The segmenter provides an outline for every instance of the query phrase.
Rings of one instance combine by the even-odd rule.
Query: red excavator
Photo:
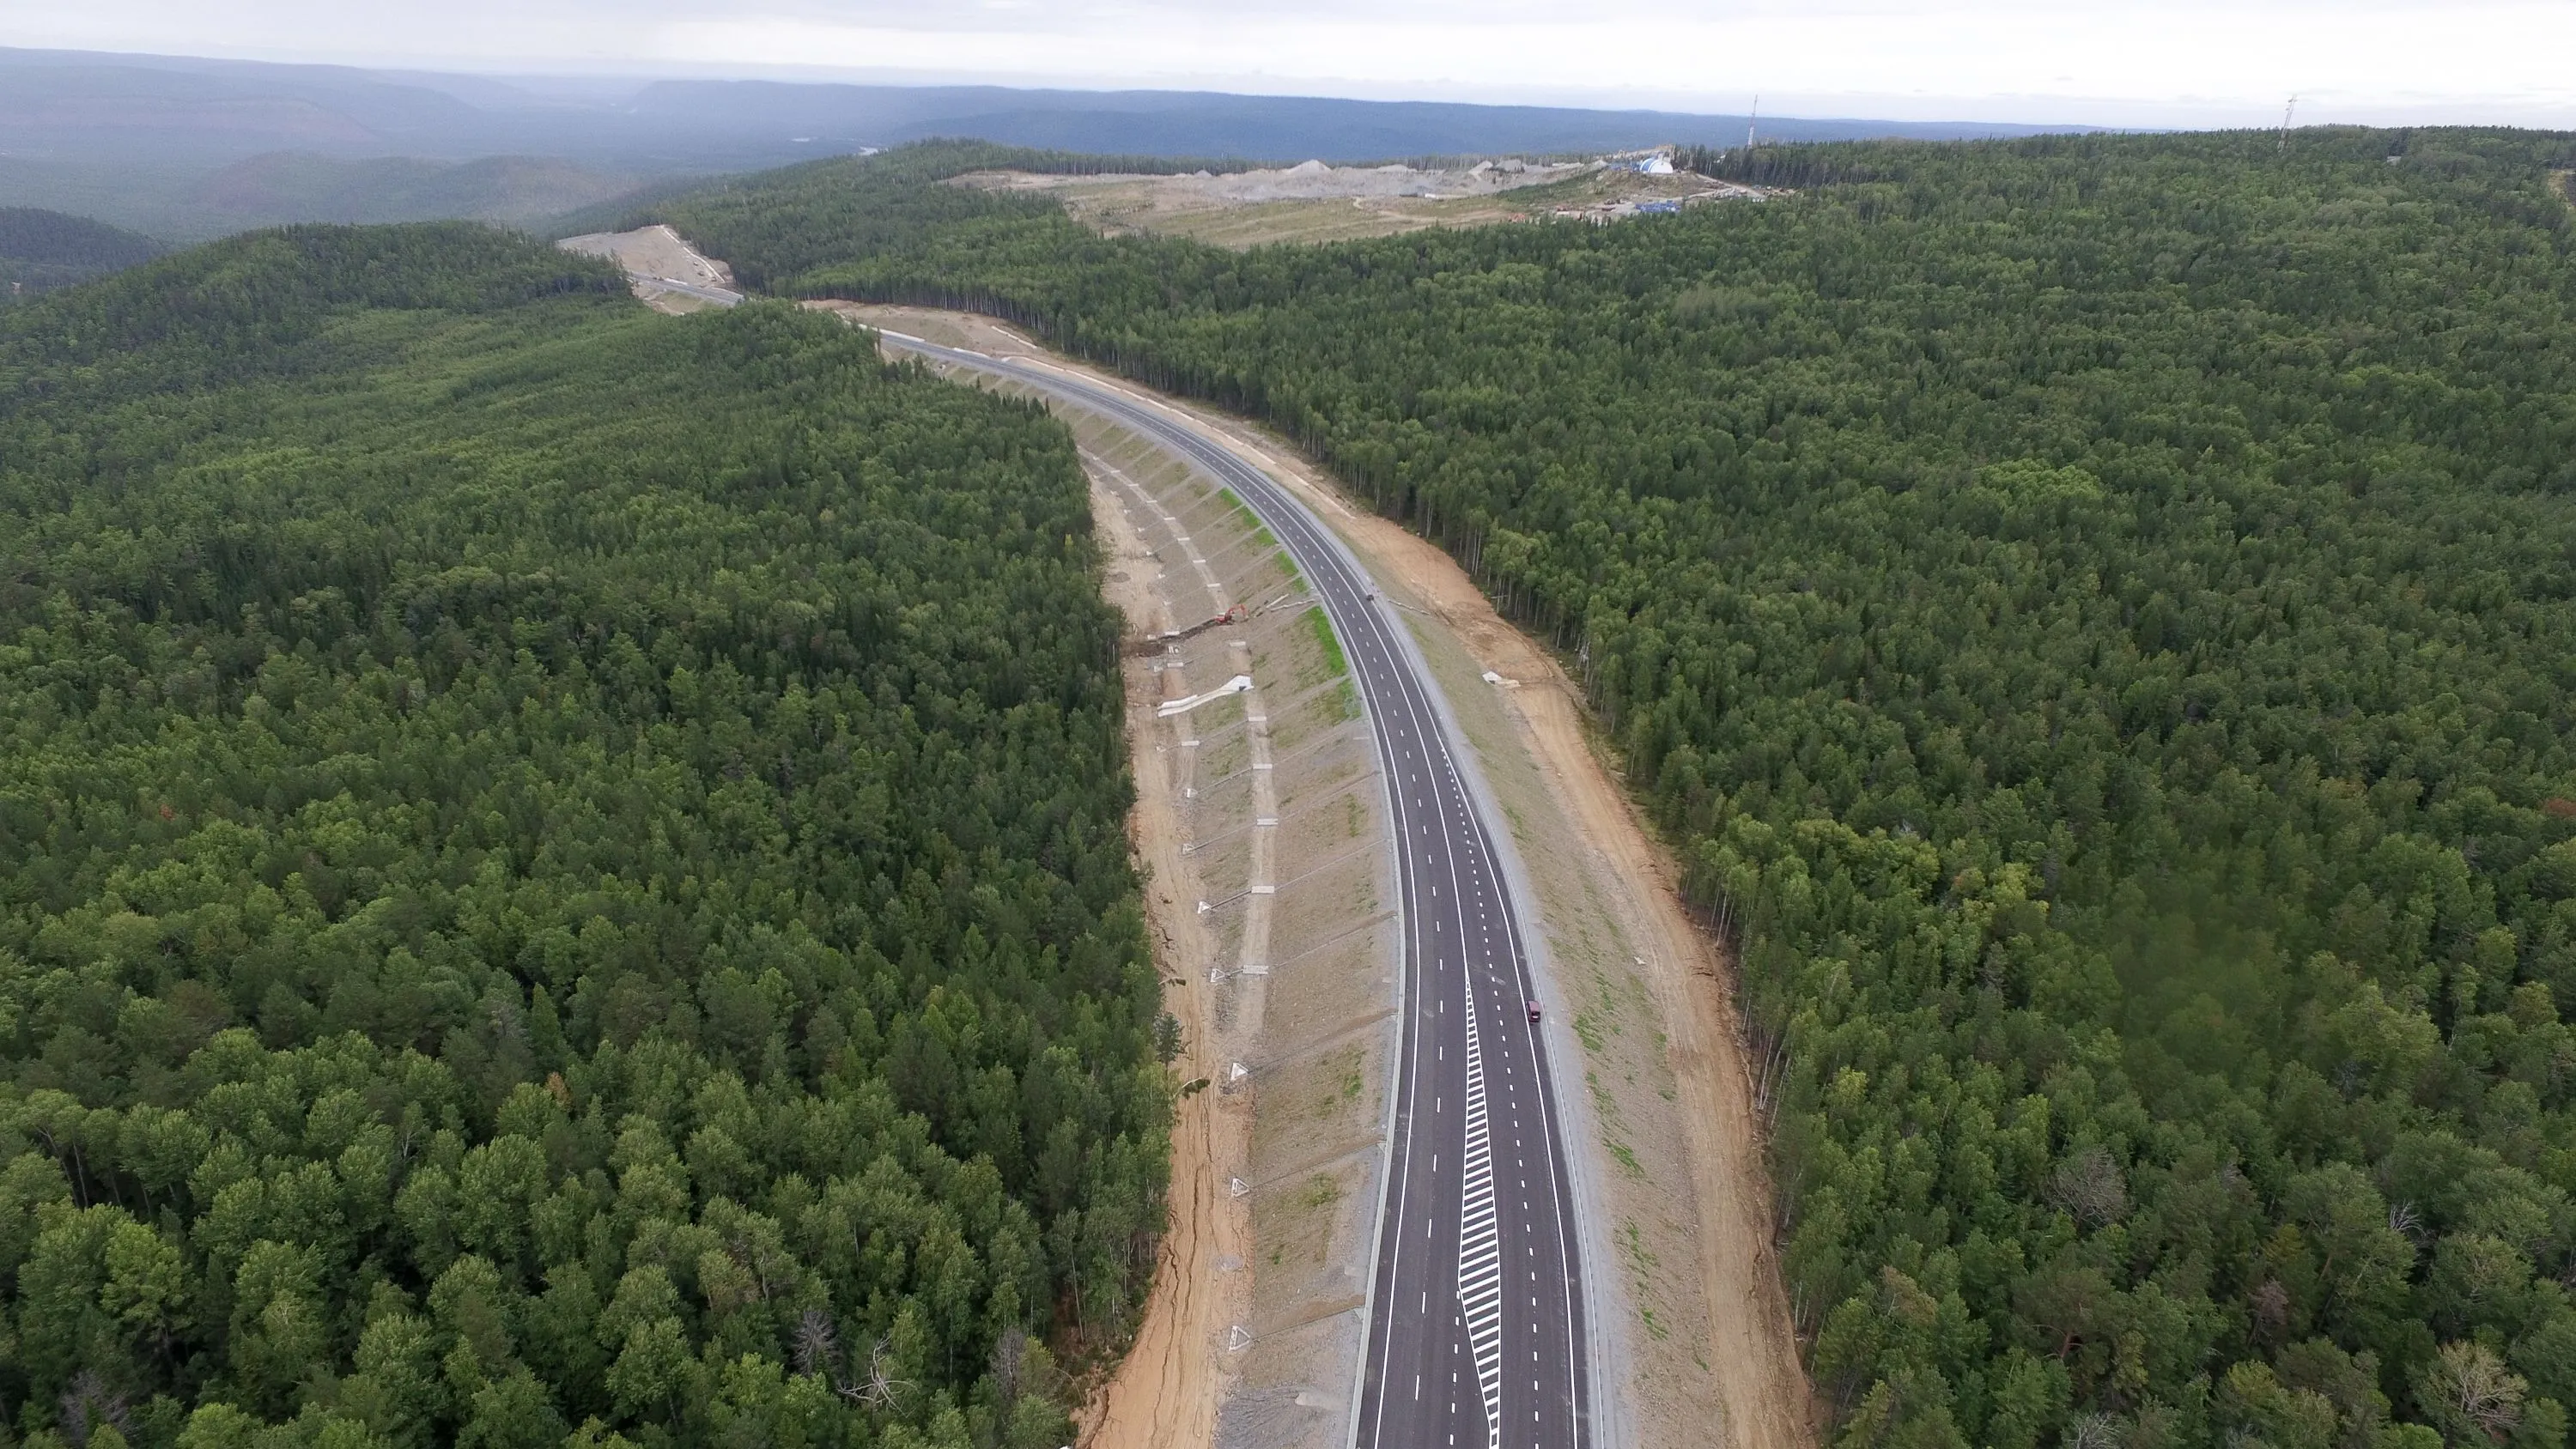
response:
[[[1184,641],[1208,630],[1226,625],[1242,623],[1249,619],[1251,612],[1246,606],[1238,603],[1225,611],[1195,624],[1158,635],[1145,636],[1130,643],[1128,652],[1140,654],[1155,651],[1164,646]]]

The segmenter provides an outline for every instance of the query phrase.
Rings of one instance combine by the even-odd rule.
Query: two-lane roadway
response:
[[[1593,1449],[1592,1381],[1575,1210],[1544,1037],[1528,1007],[1540,994],[1494,838],[1419,658],[1353,557],[1305,505],[1260,469],[1164,412],[1069,373],[881,333],[896,348],[1016,382],[1145,436],[1209,474],[1249,505],[1289,551],[1328,613],[1355,675],[1386,783],[1404,928],[1402,1043],[1354,1440],[1359,1449]]]

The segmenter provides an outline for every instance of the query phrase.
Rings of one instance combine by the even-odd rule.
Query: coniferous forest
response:
[[[219,243],[0,313],[0,1408],[0,1444],[256,1449],[746,1444],[1028,1449],[1065,1440],[1066,1358],[1112,1349],[1136,1311],[1162,1216],[1169,1086],[1151,1047],[1158,1000],[1122,828],[1129,797],[1114,642],[1071,439],[1035,410],[881,365],[864,335],[774,304],[678,321],[644,312],[609,270],[497,231],[449,226],[290,229]]]
[[[90,219],[37,208],[0,206],[0,305],[135,265],[162,254],[165,249],[158,241]]]
[[[1135,375],[1268,418],[1465,563],[1517,619],[1560,648],[1639,793],[1688,863],[1692,896],[1733,944],[1774,1171],[1780,1263],[1834,1441],[1854,1445],[2562,1446],[2576,1393],[2576,603],[2576,254],[2566,137],[2507,131],[2320,132],[1792,147],[1689,160],[1790,194],[1606,227],[1551,223],[1247,252],[1087,233],[1041,205],[926,186],[936,154],[810,168],[757,215],[734,193],[668,204],[664,216],[779,290],[980,306]],[[791,225],[865,199],[877,223],[850,236]]]

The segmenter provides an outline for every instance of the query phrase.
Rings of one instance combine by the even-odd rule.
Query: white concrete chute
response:
[[[1166,718],[1185,713],[1217,699],[1245,692],[1255,687],[1250,675],[1237,675],[1215,688],[1202,693],[1164,702],[1157,710],[1157,718]]]

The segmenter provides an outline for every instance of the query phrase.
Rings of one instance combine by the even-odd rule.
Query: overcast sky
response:
[[[0,44],[466,69],[808,76],[819,78],[1214,89],[1371,97],[1626,105],[1740,113],[1758,92],[1772,114],[2182,125],[2274,123],[2295,92],[2301,121],[2494,121],[2576,127],[2576,0],[1881,0],[628,0],[0,0]]]

